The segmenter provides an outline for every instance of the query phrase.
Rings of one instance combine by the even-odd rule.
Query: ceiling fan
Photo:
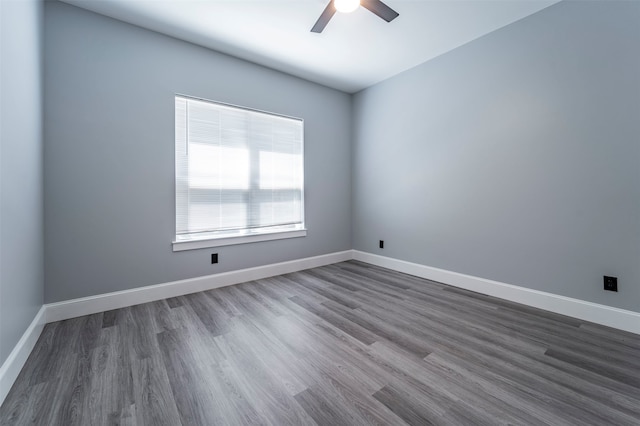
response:
[[[311,32],[317,33],[321,33],[335,13],[338,11],[346,13],[351,12],[358,8],[360,5],[386,21],[390,22],[400,15],[380,0],[331,0],[328,4],[311,30]]]

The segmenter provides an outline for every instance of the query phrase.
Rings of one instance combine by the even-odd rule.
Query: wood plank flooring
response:
[[[279,425],[640,425],[640,336],[631,334],[353,261],[49,324],[0,410],[1,425],[233,425],[256,424]]]

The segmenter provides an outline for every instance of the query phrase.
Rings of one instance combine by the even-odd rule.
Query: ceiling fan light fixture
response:
[[[334,0],[334,6],[337,11],[344,13],[349,13],[355,11],[360,5],[360,0]]]
[[[379,17],[387,22],[390,22],[400,15],[380,0],[329,0],[324,10],[314,25],[311,29],[311,32],[316,33],[321,33],[334,15],[338,11],[345,13],[353,12],[355,10],[361,5]]]

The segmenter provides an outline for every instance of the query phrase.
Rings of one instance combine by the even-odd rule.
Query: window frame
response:
[[[301,162],[301,170],[300,205],[301,223],[293,225],[275,226],[267,226],[259,228],[246,227],[240,230],[224,231],[194,232],[190,234],[178,234],[178,225],[177,221],[179,206],[178,199],[178,159],[176,151],[177,141],[177,123],[174,123],[174,196],[175,207],[174,212],[175,238],[172,242],[173,251],[179,251],[259,242],[302,237],[306,236],[307,232],[305,221],[304,146],[304,120],[300,118],[212,100],[199,97],[175,93],[174,98],[174,117],[177,117],[177,104],[178,98],[208,103],[224,107],[293,120],[300,122],[301,130],[300,150]],[[256,171],[250,164],[250,175],[253,176]],[[188,138],[185,143],[189,144]],[[251,186],[248,191],[252,190]]]

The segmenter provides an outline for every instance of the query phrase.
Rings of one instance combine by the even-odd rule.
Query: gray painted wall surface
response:
[[[561,2],[560,3],[357,94],[354,99],[353,195],[353,241],[354,249],[640,312],[640,2]],[[619,276],[619,293],[603,292],[602,275]],[[378,250],[378,239],[385,239],[385,250]]]
[[[349,95],[58,2],[48,2],[45,7],[45,227],[46,303],[346,250],[351,248],[350,127],[351,99]],[[303,118],[305,122],[305,187],[307,237],[293,239],[173,253],[171,247],[175,231],[174,166],[174,93],[186,94]],[[212,251],[220,254],[220,264],[209,264]]]
[[[34,318],[43,303],[43,229],[42,206],[42,89],[41,81],[42,59],[42,4],[39,0],[3,1],[0,6],[0,223],[0,366],[4,362]]]

